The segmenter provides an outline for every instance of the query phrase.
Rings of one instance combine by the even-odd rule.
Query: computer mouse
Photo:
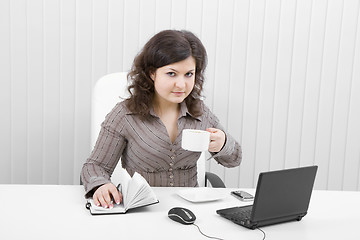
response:
[[[185,224],[192,224],[195,222],[196,218],[196,217],[193,212],[188,209],[180,207],[175,207],[171,209],[170,209],[168,213],[168,217],[173,220],[180,223]]]

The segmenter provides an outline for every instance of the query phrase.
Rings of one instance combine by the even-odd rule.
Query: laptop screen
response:
[[[315,178],[317,169],[317,166],[309,166],[311,167],[306,167],[282,170],[260,173],[253,206],[251,221],[259,221],[276,218],[300,214],[306,215],[309,204]]]

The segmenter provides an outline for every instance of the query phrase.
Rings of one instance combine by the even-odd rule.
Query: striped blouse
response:
[[[199,117],[194,117],[189,113],[185,103],[181,103],[180,113],[178,119],[178,135],[173,143],[171,142],[165,126],[160,119],[155,113],[153,109],[150,110],[150,116],[145,120],[141,120],[138,115],[128,111],[124,101],[117,104],[107,116],[102,124],[98,138],[92,153],[84,164],[81,173],[81,177],[88,197],[94,188],[104,184],[110,182],[110,178],[121,156],[122,167],[126,169],[132,177],[135,171],[142,175],[148,182],[152,186],[175,186],[192,187],[197,186],[197,168],[196,162],[200,155],[200,152],[195,152],[187,151],[181,148],[182,129],[197,129],[204,130],[209,127],[221,129],[226,133],[226,142],[221,151],[217,153],[211,153],[217,162],[226,167],[234,167],[240,164],[242,156],[241,147],[224,129],[220,124],[218,118],[203,104],[203,114]]]

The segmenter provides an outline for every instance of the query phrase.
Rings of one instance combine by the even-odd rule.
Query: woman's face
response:
[[[196,63],[194,57],[188,57],[187,59],[158,68],[155,73],[150,76],[154,82],[155,92],[155,101],[161,104],[169,104],[173,103],[177,104],[182,102],[189,95],[192,90],[194,86],[195,81],[195,77]]]

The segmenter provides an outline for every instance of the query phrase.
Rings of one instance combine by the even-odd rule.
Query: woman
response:
[[[241,147],[229,134],[225,132],[218,119],[200,99],[204,81],[204,72],[207,61],[206,51],[200,40],[192,33],[187,31],[165,30],[152,37],[145,45],[139,54],[135,57],[132,68],[128,76],[131,83],[128,89],[130,97],[122,102],[118,103],[108,115],[103,123],[99,136],[93,151],[82,168],[81,175],[87,197],[93,195],[94,202],[99,206],[112,207],[112,198],[117,203],[121,202],[122,195],[110,181],[110,177],[121,156],[122,165],[132,176],[136,171],[140,174],[149,182],[150,186],[174,186],[193,187],[197,186],[197,175],[196,162],[201,153],[187,151],[181,148],[181,135],[183,129],[195,129],[206,130],[210,132],[210,138],[209,151],[218,162],[226,167],[234,167],[239,165],[241,161]]]

